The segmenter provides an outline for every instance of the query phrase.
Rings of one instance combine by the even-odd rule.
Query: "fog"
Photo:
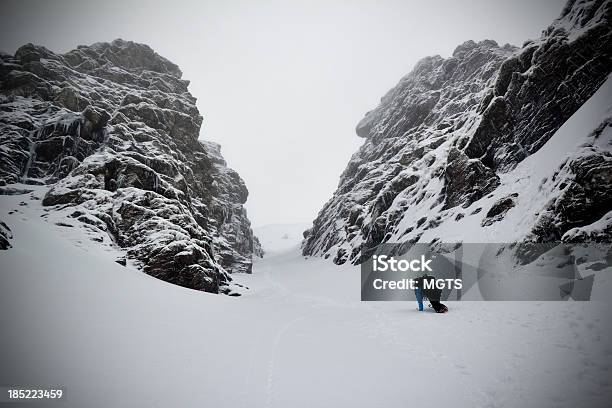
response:
[[[355,134],[354,126],[420,58],[430,55],[450,56],[457,45],[467,40],[493,39],[501,44],[510,43],[520,46],[526,39],[535,38],[561,11],[564,1],[404,1],[175,1],[156,4],[127,1],[82,2],[55,1],[3,1],[0,16],[0,50],[11,53],[27,42],[43,45],[56,52],[65,52],[79,45],[122,38],[148,44],[160,54],[179,65],[185,79],[191,80],[190,91],[196,98],[205,122],[200,137],[218,142],[227,161],[245,180],[250,192],[247,207],[253,225],[310,222],[333,192],[346,163],[362,142]]]

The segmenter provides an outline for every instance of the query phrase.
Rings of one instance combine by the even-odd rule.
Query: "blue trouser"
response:
[[[416,288],[415,291],[416,299],[418,303],[419,312],[424,310],[423,299],[423,293],[422,288]]]

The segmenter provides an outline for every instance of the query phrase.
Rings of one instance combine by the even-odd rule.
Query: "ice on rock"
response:
[[[4,184],[23,183],[48,185],[49,189],[42,202],[52,210],[73,208],[68,214],[87,226],[101,232],[127,252],[128,257],[150,275],[186,287],[213,292],[226,292],[231,273],[240,272],[250,273],[254,248],[253,234],[244,207],[248,192],[241,177],[227,166],[216,143],[198,140],[202,118],[179,68],[146,45],[122,40],[80,47],[65,54],[56,54],[42,47],[30,44],[23,46],[13,55],[0,55],[0,179]]]
[[[360,263],[384,242],[541,242],[569,240],[579,237],[612,241],[606,218],[612,206],[612,176],[610,134],[612,111],[610,72],[612,64],[612,2],[579,0],[570,1],[560,17],[536,41],[528,41],[521,49],[508,45],[500,46],[491,40],[465,42],[447,59],[437,56],[424,58],[357,124],[357,134],[367,140],[352,157],[340,178],[338,188],[305,234],[303,254],[330,258],[336,263]]]

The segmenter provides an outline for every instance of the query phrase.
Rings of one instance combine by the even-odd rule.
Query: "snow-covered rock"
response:
[[[257,236],[253,234],[253,255],[258,256],[256,257],[262,258],[265,254],[265,252]]]
[[[226,165],[218,144],[198,140],[202,118],[179,68],[146,45],[116,39],[111,43],[99,43],[80,47],[65,54],[56,54],[42,47],[28,44],[18,49],[14,56],[2,55],[0,67],[0,178],[2,184],[21,183],[50,185],[50,189],[43,200],[43,205],[58,209],[72,208],[71,217],[105,234],[120,247],[150,275],[183,286],[211,292],[224,292],[232,272],[251,272],[251,258],[254,248],[252,231],[244,207],[249,192],[240,176]]]
[[[12,234],[11,230],[4,222],[0,221],[0,249],[3,250],[10,248],[11,248],[10,240],[12,239]]]
[[[570,0],[561,15],[536,41],[527,41],[521,49],[508,45],[500,46],[493,41],[465,42],[447,60],[437,56],[424,58],[357,124],[357,134],[366,141],[350,160],[336,191],[305,234],[303,254],[330,257],[337,263],[363,261],[383,242],[546,242],[588,237],[610,241],[607,215],[612,208],[612,163],[611,159],[612,85],[606,80],[612,69],[612,2],[597,0]]]

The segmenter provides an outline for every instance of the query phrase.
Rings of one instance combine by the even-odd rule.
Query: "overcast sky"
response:
[[[559,15],[564,3],[560,0],[396,1],[221,1],[166,1],[156,4],[128,1],[47,1],[33,2],[21,0],[17,2],[2,1],[0,16],[0,50],[11,53],[27,42],[43,45],[56,52],[65,52],[79,45],[119,38],[145,43],[181,67],[204,119],[201,137],[221,143],[225,159],[244,179],[250,192],[247,208],[254,226],[276,223],[311,222],[333,192],[351,155],[363,141],[355,135],[354,126],[420,58],[429,55],[450,56],[457,45],[467,40],[491,39],[520,46],[526,39],[534,38]]]

